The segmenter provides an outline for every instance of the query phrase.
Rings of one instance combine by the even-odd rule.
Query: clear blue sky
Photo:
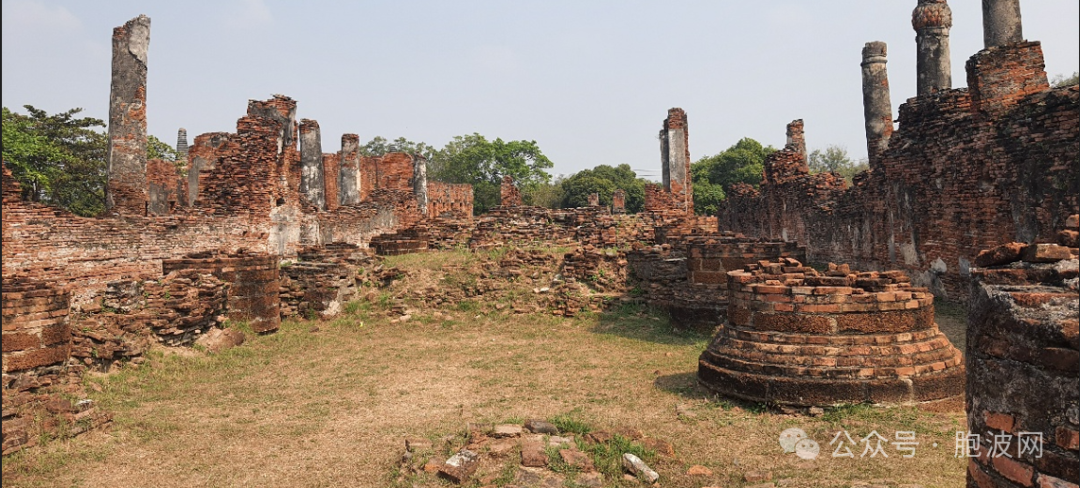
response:
[[[441,147],[455,135],[478,132],[490,138],[535,140],[555,164],[553,174],[567,174],[600,164],[629,164],[645,177],[659,177],[658,129],[670,106],[687,110],[692,159],[719,152],[745,136],[781,147],[786,122],[804,118],[809,149],[841,144],[856,158],[865,157],[859,69],[861,46],[872,39],[888,42],[893,109],[915,93],[915,44],[910,19],[915,0],[770,1],[444,1],[290,2],[266,0],[172,1],[93,1],[3,0],[2,105],[20,111],[25,103],[53,112],[81,106],[87,115],[107,119],[112,28],[142,13],[152,18],[149,58],[148,115],[150,133],[173,144],[177,128],[186,127],[190,136],[209,131],[233,131],[249,99],[264,99],[281,92],[298,100],[298,117],[320,121],[325,152],[337,151],[342,133],[358,133],[364,142],[378,135],[392,139],[400,136]],[[1080,3],[1075,0],[1023,0],[1024,37],[1042,41],[1049,75],[1073,73],[1080,63]],[[980,0],[954,0],[951,38],[954,87],[966,86],[965,61],[982,47]]]

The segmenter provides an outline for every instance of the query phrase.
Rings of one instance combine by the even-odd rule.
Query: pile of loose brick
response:
[[[798,260],[787,258],[774,261],[762,261],[728,273],[729,279],[728,323],[721,327],[699,361],[698,379],[705,386],[719,393],[755,401],[810,406],[868,402],[898,404],[945,399],[963,392],[964,372],[962,355],[939,330],[934,320],[933,297],[925,288],[911,286],[909,278],[902,271],[854,272],[846,265],[831,265],[825,274],[804,266]]]
[[[560,486],[599,487],[612,480],[599,471],[592,456],[584,446],[611,444],[619,438],[624,442],[651,450],[666,467],[676,460],[674,446],[665,440],[646,436],[639,429],[624,427],[610,431],[594,431],[578,435],[560,432],[554,424],[541,420],[529,420],[521,424],[468,424],[468,433],[464,436],[450,435],[437,440],[425,438],[407,438],[401,461],[402,474],[428,474],[454,483],[473,486],[494,487],[499,479],[505,476],[510,467],[514,476],[505,487]],[[637,456],[624,454],[620,460],[621,481],[656,483],[661,475]],[[549,456],[548,451],[558,453],[554,464]]]
[[[1078,280],[1077,215],[1072,215],[1067,222],[1068,229],[1059,233],[1059,243],[1008,243],[980,253],[976,262],[967,336],[967,414],[969,440],[976,446],[968,465],[968,486],[1049,487],[1073,486],[1080,477],[1080,433],[1078,379],[1080,359],[1080,341]]]

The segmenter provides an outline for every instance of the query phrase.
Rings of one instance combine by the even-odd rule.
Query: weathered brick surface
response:
[[[162,268],[166,274],[176,270],[194,270],[212,275],[216,278],[230,284],[228,295],[227,310],[231,319],[248,322],[254,331],[260,333],[274,331],[280,326],[279,267],[279,259],[273,255],[240,251],[232,254],[209,252],[191,254],[183,258],[162,260]]]
[[[146,161],[146,176],[148,187],[148,210],[151,215],[167,215],[173,213],[179,206],[187,206],[188,188],[188,181],[184,174],[174,162],[157,159]]]
[[[1080,460],[1077,453],[1077,407],[1080,403],[1080,330],[1078,326],[1080,296],[1077,291],[1077,250],[1073,247],[1071,257],[1054,262],[1044,259],[1020,260],[1038,257],[1036,253],[1010,252],[1010,259],[995,259],[991,267],[974,269],[967,335],[967,386],[968,432],[980,436],[980,456],[969,465],[968,486],[1016,486],[1055,486],[1053,480],[1080,480]],[[1022,431],[1041,435],[1041,456],[1033,452],[1018,455],[1016,438]],[[1010,458],[987,456],[996,435],[1012,435]],[[1006,244],[1002,248],[1011,249],[1021,246]]]
[[[949,90],[908,100],[899,110],[899,127],[871,171],[856,176],[853,187],[846,189],[838,177],[819,174],[766,179],[759,191],[735,187],[720,215],[721,227],[751,235],[798,241],[806,246],[811,261],[846,261],[867,269],[904,269],[918,283],[949,299],[963,299],[968,293],[969,270],[979,251],[1012,241],[1058,241],[1056,233],[1068,215],[1077,213],[1080,190],[1080,141],[1075,137],[1080,127],[1080,91],[1076,88],[1046,88],[1039,43],[1021,43],[980,52],[968,64],[968,89]],[[796,155],[783,151],[769,159],[774,167],[778,159],[795,159]]]
[[[473,216],[473,210],[474,198],[472,185],[466,184],[456,184],[428,181],[428,218],[439,218],[471,220]]]
[[[62,363],[68,356],[70,333],[68,318],[71,295],[59,287],[38,281],[5,277],[3,281],[2,299],[3,303],[2,321],[3,365],[4,384],[6,385],[10,374]]]
[[[524,205],[520,191],[514,183],[513,178],[506,174],[502,179],[500,187],[500,205],[504,207],[512,207]]]
[[[147,211],[148,196],[146,158],[147,140],[146,123],[147,58],[150,33],[150,19],[143,14],[112,30],[112,70],[108,132],[108,181],[106,187],[106,206],[110,211],[132,215],[145,215]]]
[[[698,377],[702,384],[718,393],[752,400],[801,405],[829,405],[837,403],[913,403],[959,395],[963,389],[964,369],[961,354],[938,329],[933,320],[933,296],[924,288],[912,287],[907,276],[899,272],[853,272],[846,266],[831,265],[828,272],[820,273],[792,258],[765,260],[728,272],[728,323],[721,327],[700,359]]]

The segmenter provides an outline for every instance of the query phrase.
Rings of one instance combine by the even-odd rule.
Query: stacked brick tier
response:
[[[633,276],[648,303],[668,309],[675,328],[695,330],[711,333],[716,326],[724,321],[727,308],[728,270],[740,269],[747,264],[762,260],[786,257],[805,259],[805,249],[795,243],[771,241],[727,233],[683,237],[672,242],[630,251],[627,257]]]
[[[279,258],[273,255],[240,251],[234,254],[226,254],[210,252],[191,254],[184,258],[163,260],[163,269],[166,274],[178,270],[191,269],[209,273],[215,277],[230,284],[228,300],[228,313],[231,320],[247,321],[253,330],[258,333],[270,332],[278,329],[280,325],[279,303]]]
[[[3,382],[6,389],[21,373],[30,372],[37,373],[39,369],[61,365],[68,357],[71,335],[68,319],[71,295],[55,285],[33,280],[4,278],[3,282],[2,297],[2,354]]]
[[[830,271],[822,274],[792,258],[747,265],[743,270],[729,271],[728,323],[721,327],[699,361],[698,381],[718,393],[751,400],[784,404],[821,406],[842,403],[907,403],[937,400],[959,395],[963,391],[964,371],[961,354],[938,329],[934,321],[933,296],[923,288],[911,287],[909,278],[900,271],[852,273],[846,266],[830,265]]]
[[[428,238],[427,234],[423,228],[418,226],[408,228],[391,233],[378,235],[372,239],[369,245],[374,249],[376,254],[384,256],[405,254],[424,251],[428,249]]]
[[[977,440],[979,446],[968,466],[968,487],[1075,487],[1080,475],[1078,408],[1080,397],[1078,378],[1080,359],[1080,334],[1078,324],[1077,250],[1051,244],[1024,245],[1015,242],[983,254],[979,259],[993,267],[975,269],[967,335],[967,401],[968,435]],[[1038,445],[1038,449],[1020,449],[1024,437]],[[1075,232],[1076,219],[1073,215],[1071,222]]]

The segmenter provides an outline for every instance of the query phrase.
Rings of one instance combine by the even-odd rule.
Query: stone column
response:
[[[912,25],[916,32],[917,54],[917,96],[929,95],[935,91],[951,89],[951,63],[949,45],[949,30],[952,24],[951,10],[945,0],[920,0],[912,15]]]
[[[340,205],[357,205],[360,201],[358,180],[360,167],[359,138],[358,134],[344,134],[342,138],[340,158],[340,165],[338,186]]]
[[[616,189],[613,195],[612,202],[612,214],[623,214],[626,212],[625,195],[625,191],[622,189]]]
[[[416,199],[419,212],[425,217],[427,217],[428,207],[428,188],[426,172],[426,158],[418,154],[412,154],[413,166],[412,188]]]
[[[147,138],[146,119],[146,104],[147,56],[150,31],[150,19],[143,14],[113,30],[112,69],[108,137],[108,182],[106,190],[106,205],[108,209],[133,214],[145,214],[148,201],[146,169]]]
[[[664,121],[663,128],[660,133],[663,182],[665,190],[672,193],[673,199],[679,207],[689,213],[693,213],[693,207],[687,120],[685,112],[682,108],[671,108],[668,112],[668,116]]]
[[[1023,40],[1021,16],[1019,0],[982,0],[984,47],[988,48],[1016,43]]]
[[[891,108],[891,103],[886,65],[887,48],[886,43],[878,41],[867,42],[862,51],[862,81],[865,129],[869,163],[872,168],[879,163],[881,154],[888,146],[888,141],[893,131]]]
[[[299,127],[301,170],[300,192],[309,202],[320,210],[325,210],[326,206],[323,155],[321,141],[321,132],[317,121],[308,119],[301,119]]]
[[[178,157],[185,162],[188,158],[189,147],[188,143],[187,132],[185,128],[179,128],[177,136],[176,150]]]

